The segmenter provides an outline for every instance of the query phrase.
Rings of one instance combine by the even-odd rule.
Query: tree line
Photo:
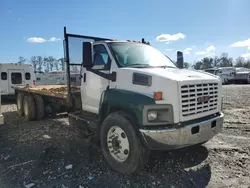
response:
[[[184,63],[184,67],[187,68],[191,67],[197,70],[201,70],[210,68],[215,67],[233,67],[231,66],[237,67],[241,67],[250,68],[250,60],[246,60],[242,57],[239,57],[235,59],[231,58],[233,57],[228,57],[228,54],[226,53],[222,53],[220,57],[216,56],[212,57],[205,57],[200,60],[195,62],[191,65],[191,64],[186,62]]]
[[[250,68],[250,60],[246,60],[242,57],[239,57],[235,59],[231,58],[233,57],[228,57],[228,53],[222,53],[220,57],[216,56],[212,57],[205,57],[200,60],[195,62],[192,64],[188,62],[184,62],[184,68],[189,68],[191,67],[197,70],[201,70],[214,67],[230,67],[232,66],[237,67],[241,67]],[[35,71],[42,72],[49,72],[55,70],[60,70],[65,71],[65,63],[64,58],[61,58],[57,59],[52,56],[45,57],[39,56],[33,56],[29,59],[21,56],[18,59],[18,64],[22,64],[29,63],[33,65]],[[77,68],[72,66],[73,70],[77,70]]]
[[[65,63],[64,58],[61,58],[57,59],[52,56],[45,57],[39,56],[33,56],[29,59],[28,59],[24,57],[20,56],[18,59],[18,64],[22,64],[29,63],[33,65],[34,71],[43,72],[49,72],[55,70],[60,70],[65,71]]]

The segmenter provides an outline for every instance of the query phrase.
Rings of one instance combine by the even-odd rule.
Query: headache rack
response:
[[[71,78],[71,67],[73,66],[80,67],[80,71],[81,70],[82,62],[82,43],[85,42],[92,42],[104,40],[111,40],[113,39],[104,38],[89,36],[75,34],[67,33],[66,28],[65,26],[64,28],[64,39],[63,43],[64,49],[64,60],[66,65],[67,81],[67,105],[69,109],[72,109],[73,105],[73,97],[71,87],[71,82],[69,78]],[[74,49],[74,55],[71,56],[71,47],[73,51]],[[72,47],[71,45],[71,41],[73,41],[72,43]],[[75,55],[77,56],[75,57],[71,57]]]
[[[114,39],[103,38],[99,37],[90,36],[82,35],[67,33],[66,28],[65,26],[64,29],[64,39],[63,43],[64,49],[64,60],[66,65],[67,81],[67,89],[68,93],[67,94],[67,98],[68,108],[72,110],[73,104],[72,94],[71,87],[71,82],[69,78],[71,78],[71,67],[75,66],[76,67],[80,67],[80,71],[81,70],[82,62],[82,44],[83,42],[87,42],[106,41],[113,41]],[[150,43],[146,42],[144,38],[142,38],[141,41],[131,41],[134,42],[139,42],[150,45]],[[132,40],[128,40],[126,41],[130,41]]]

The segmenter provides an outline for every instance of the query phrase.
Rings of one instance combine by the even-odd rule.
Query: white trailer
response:
[[[236,71],[235,67],[221,67],[217,68],[213,68],[205,69],[205,72],[208,72],[218,76],[221,78],[222,84],[226,84],[231,83],[234,81],[236,73]]]
[[[248,69],[237,69],[235,79],[235,83],[243,83],[250,84],[250,70]]]
[[[35,76],[34,71],[32,65],[28,64],[19,64],[9,63],[7,64],[3,63],[1,64],[0,65],[0,73],[1,77],[0,81],[1,91],[1,95],[14,95],[15,93],[14,86],[25,85],[31,85],[31,86],[35,84]]]

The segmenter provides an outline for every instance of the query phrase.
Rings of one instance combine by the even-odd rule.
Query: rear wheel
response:
[[[22,93],[18,93],[17,96],[17,111],[20,116],[23,116],[24,114],[23,102],[24,98],[24,94]]]
[[[36,119],[39,120],[43,118],[44,116],[44,103],[43,98],[39,95],[34,95],[36,110]]]
[[[109,166],[114,170],[124,174],[129,174],[137,172],[143,168],[148,161],[150,151],[145,147],[140,138],[137,131],[134,127],[132,118],[128,114],[121,112],[116,112],[109,115],[104,121],[101,127],[100,134],[100,138],[102,151],[105,158]]]
[[[32,95],[27,95],[25,96],[24,97],[23,103],[24,111],[24,116],[26,121],[30,121],[35,119],[36,115],[35,101]]]

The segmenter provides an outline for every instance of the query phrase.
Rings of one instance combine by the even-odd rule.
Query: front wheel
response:
[[[133,118],[127,114],[122,112],[116,112],[109,115],[104,121],[101,127],[100,136],[101,146],[104,157],[110,167],[116,171],[125,174],[129,174],[137,172],[143,168],[148,161],[150,151],[145,147],[140,138],[133,124]]]

